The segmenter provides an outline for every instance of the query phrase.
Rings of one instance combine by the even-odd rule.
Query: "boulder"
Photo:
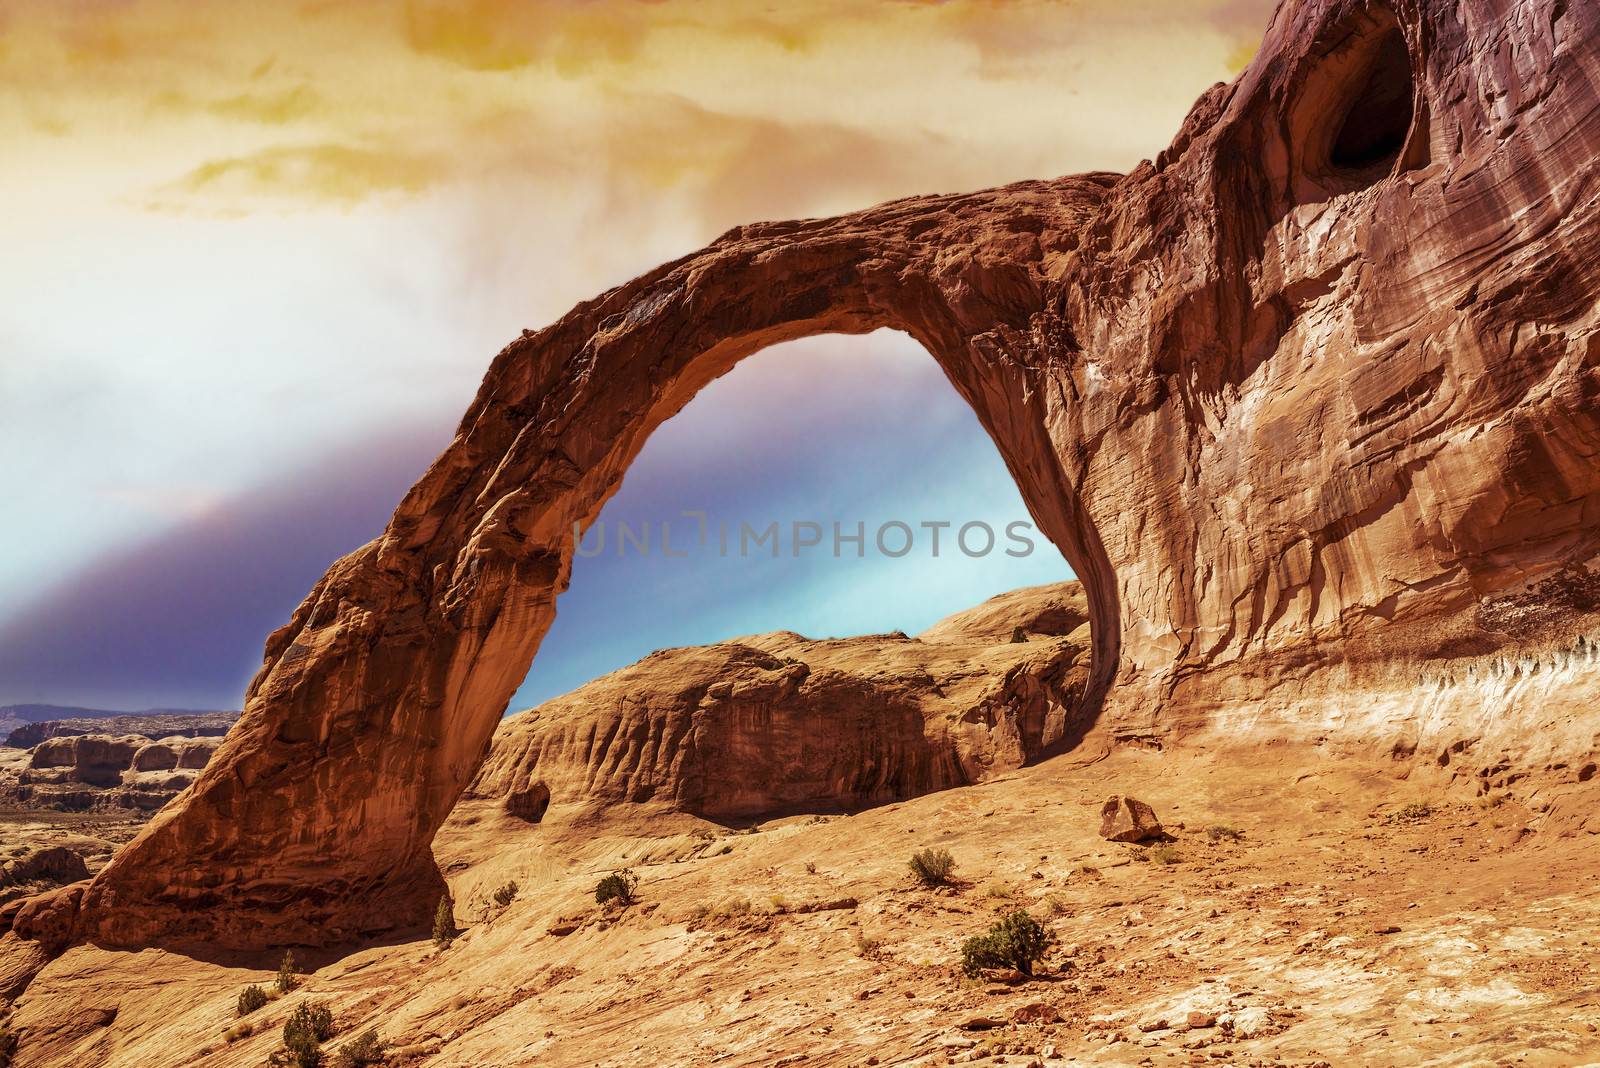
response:
[[[83,858],[73,850],[62,847],[50,847],[36,850],[0,864],[0,888],[35,882],[69,883],[88,878],[89,873]]]
[[[1131,797],[1113,796],[1102,805],[1100,836],[1109,841],[1124,843],[1135,843],[1163,839],[1167,836],[1150,805]]]

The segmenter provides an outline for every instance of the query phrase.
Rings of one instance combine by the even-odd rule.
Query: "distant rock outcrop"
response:
[[[220,744],[221,738],[172,737],[153,741],[140,735],[109,736],[90,734],[49,738],[32,748],[27,765],[16,777],[16,782],[6,790],[14,801],[35,806],[68,809],[129,809],[154,811],[192,783]]]
[[[10,731],[5,738],[4,747],[30,749],[49,738],[89,734],[123,735],[134,734],[153,739],[175,736],[218,737],[224,736],[240,716],[238,712],[166,712],[153,710],[145,712],[105,714],[89,717],[55,718],[26,723]],[[32,708],[50,708],[54,706],[26,706]]]
[[[1071,741],[1084,723],[1072,720],[1088,678],[1088,607],[1080,585],[1071,582],[1007,593],[937,624],[916,638],[898,634],[814,641],[785,631],[705,646],[665,650],[503,722],[486,765],[467,796],[501,798],[511,814],[537,823],[549,808],[564,818],[620,802],[647,803],[716,819],[748,817],[786,811],[856,808],[984,780]],[[1011,640],[1019,627],[1029,640]]]

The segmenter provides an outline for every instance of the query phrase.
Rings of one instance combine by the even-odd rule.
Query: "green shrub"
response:
[[[511,881],[495,890],[492,896],[493,902],[502,907],[508,906],[516,898],[519,888],[515,881]]]
[[[594,889],[596,903],[603,905],[615,901],[623,905],[629,905],[637,901],[638,876],[628,868],[603,877]]]
[[[1215,843],[1225,839],[1232,841],[1242,840],[1245,836],[1242,830],[1232,825],[1218,824],[1207,828],[1206,833],[1210,841]]]
[[[291,950],[286,950],[281,962],[275,983],[277,991],[281,994],[287,994],[294,990],[299,984],[298,971],[294,955]]]
[[[450,895],[447,891],[440,899],[436,908],[432,932],[433,942],[441,949],[448,947],[459,934],[454,922],[453,913],[453,902]]]
[[[323,1003],[307,1003],[300,1004],[290,1015],[283,1026],[283,1047],[272,1057],[272,1063],[300,1068],[320,1068],[325,1063],[319,1045],[334,1035],[334,1023],[331,1011]]]
[[[930,848],[915,853],[908,862],[908,866],[919,883],[926,887],[935,887],[949,884],[956,866],[953,858],[948,850],[934,850]]]
[[[334,1022],[331,1010],[322,1002],[307,1002],[300,1005],[291,1013],[284,1025],[285,1045],[292,1045],[295,1041],[308,1039],[316,1043],[324,1042],[334,1034]]]
[[[269,1000],[268,994],[260,986],[252,984],[248,986],[239,994],[237,1002],[237,1016],[243,1017],[253,1013],[267,1004]]]
[[[1033,967],[1054,941],[1054,937],[1025,911],[1017,910],[1006,915],[985,934],[968,939],[962,948],[963,968],[967,976],[975,976],[982,968],[1012,968],[1031,976]]]
[[[1173,846],[1169,844],[1162,844],[1150,849],[1148,859],[1158,864],[1165,865],[1175,865],[1183,862],[1182,854]]]
[[[385,1060],[386,1044],[379,1040],[376,1029],[370,1029],[341,1046],[335,1062],[336,1068],[363,1068],[367,1066],[380,1064]]]

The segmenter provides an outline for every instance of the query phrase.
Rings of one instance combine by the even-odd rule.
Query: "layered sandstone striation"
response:
[[[743,357],[776,342],[824,332],[905,331],[926,346],[992,436],[1037,521],[1083,579],[1092,621],[1092,661],[1082,707],[1107,734],[1163,745],[1201,734],[1223,744],[1294,738],[1369,746],[1465,768],[1572,762],[1596,748],[1595,636],[1600,628],[1600,196],[1600,7],[1561,0],[1291,0],[1280,7],[1250,68],[1202,96],[1169,148],[1125,175],[1093,174],[896,202],[838,218],[751,225],[581,305],[498,355],[451,445],[407,495],[381,537],[335,564],[268,645],[240,723],[194,786],[89,884],[21,909],[15,930],[48,943],[196,938],[225,945],[339,941],[426,921],[442,885],[429,850],[434,834],[487,755],[498,719],[529,665],[570,576],[573,527],[593,520],[652,430]]]
[[[706,646],[666,650],[504,721],[468,798],[497,800],[513,815],[530,822],[575,818],[622,803],[644,804],[725,821],[796,811],[849,810],[985,780],[1075,742],[1084,724],[1074,720],[1088,676],[1088,609],[1077,582],[1011,592],[942,622],[917,637],[895,634],[818,641],[783,631]]]

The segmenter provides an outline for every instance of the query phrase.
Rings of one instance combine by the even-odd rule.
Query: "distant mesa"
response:
[[[40,704],[0,706],[0,731],[5,731],[4,747],[29,749],[48,738],[96,733],[116,735],[134,734],[153,739],[172,736],[209,737],[225,735],[240,716],[238,711],[207,711],[164,709],[149,709],[135,712],[102,710]]]

